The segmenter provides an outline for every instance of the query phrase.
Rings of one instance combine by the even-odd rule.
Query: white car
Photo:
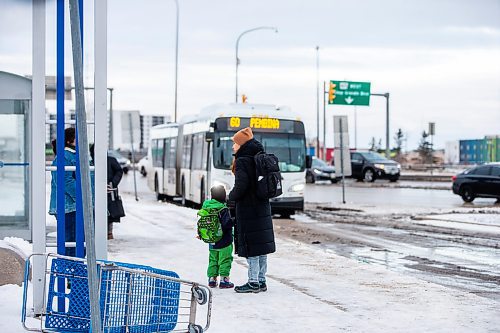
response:
[[[150,167],[150,163],[148,157],[149,156],[144,156],[136,165],[136,167],[140,172],[143,177],[147,176],[147,173]]]

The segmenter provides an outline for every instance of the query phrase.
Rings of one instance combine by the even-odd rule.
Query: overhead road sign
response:
[[[330,85],[328,103],[331,105],[348,105],[365,106],[369,106],[371,92],[370,94],[371,82],[362,82],[340,81],[331,80]]]

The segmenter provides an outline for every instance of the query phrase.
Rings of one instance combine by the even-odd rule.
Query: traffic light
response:
[[[336,96],[335,95],[336,89],[335,91],[336,86],[337,85],[331,82],[330,81],[329,92],[329,96],[328,101],[329,99],[329,104],[333,104],[333,102]]]
[[[246,103],[247,101],[247,97],[244,93],[242,96],[242,103]]]

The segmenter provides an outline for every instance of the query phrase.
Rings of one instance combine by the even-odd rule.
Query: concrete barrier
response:
[[[406,174],[402,173],[400,176],[399,180],[412,181],[418,181],[433,182],[431,181],[438,182],[451,182],[452,175],[441,175],[419,174]]]

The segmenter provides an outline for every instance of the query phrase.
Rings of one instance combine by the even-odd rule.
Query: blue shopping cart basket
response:
[[[197,333],[206,331],[210,323],[212,296],[209,288],[190,281],[181,280],[176,273],[147,266],[116,262],[98,261],[99,291],[102,329],[104,333],[117,333],[182,332]],[[44,296],[45,311],[40,316],[40,327],[35,329],[26,326],[26,302],[30,272],[30,259],[26,264],[24,287],[22,324],[27,330],[45,332],[90,332],[90,304],[86,260],[52,254],[39,254],[45,256],[46,274],[47,278]],[[204,327],[195,323],[197,306],[206,304],[206,323]]]

